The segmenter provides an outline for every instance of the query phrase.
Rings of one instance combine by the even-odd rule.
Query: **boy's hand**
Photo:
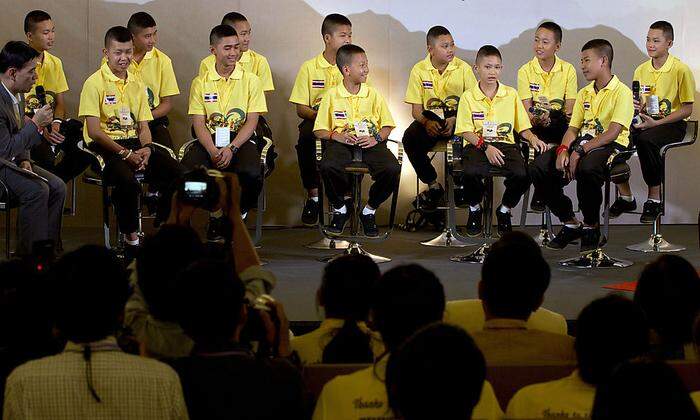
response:
[[[357,137],[349,133],[345,132],[337,133],[339,132],[334,132],[332,135],[333,140],[334,140],[341,143],[351,145],[356,144],[357,140]]]
[[[440,136],[441,131],[441,127],[439,123],[436,121],[428,119],[425,123],[424,126],[429,136],[433,137],[437,137]]]
[[[224,169],[229,166],[230,163],[233,156],[233,151],[228,147],[224,147],[219,149],[216,157],[216,164],[218,169]]]
[[[485,151],[488,161],[493,165],[501,168],[504,164],[504,155],[502,151],[492,145],[488,145]]]
[[[644,112],[645,106],[646,104],[639,100],[633,99],[634,108],[637,113],[643,114]]]
[[[56,124],[52,124],[52,129],[51,131],[47,130],[44,130],[43,135],[46,140],[52,145],[57,145],[62,143],[65,139],[65,137],[59,133],[59,131],[55,128]]]
[[[569,180],[573,180],[575,176],[577,167],[579,161],[581,156],[576,152],[573,152],[569,158],[567,173],[567,176]]]
[[[364,136],[356,139],[355,145],[357,145],[361,147],[362,148],[370,148],[378,144],[377,140],[372,136]]]
[[[18,166],[21,168],[31,172],[33,172],[31,164],[32,163],[28,160],[24,160],[20,162]]]
[[[141,155],[136,152],[132,152],[130,156],[126,160],[129,165],[133,168],[137,170],[141,167],[143,159]]]
[[[656,126],[658,122],[651,117],[645,114],[641,113],[639,115],[640,119],[641,118],[642,122],[638,124],[633,125],[635,129],[643,130],[651,128]]]
[[[547,144],[545,143],[536,136],[533,135],[533,137],[531,141],[529,141],[530,144],[537,152],[542,153],[546,152],[548,148]]]
[[[148,147],[144,147],[140,149],[139,149],[133,153],[141,157],[141,164],[138,169],[139,170],[144,170],[148,164],[151,153],[151,149]]]
[[[444,120],[446,121],[445,128],[441,131],[441,135],[444,136],[449,136],[453,134],[456,122],[456,117],[451,117]]]
[[[569,164],[569,156],[568,151],[564,151],[558,155],[556,161],[556,169],[559,171],[565,171]]]

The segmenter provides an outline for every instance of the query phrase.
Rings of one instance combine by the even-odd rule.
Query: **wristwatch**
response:
[[[583,156],[587,153],[586,152],[583,146],[579,143],[574,147],[573,151],[577,153],[581,156]]]
[[[379,143],[380,143],[384,141],[380,135],[381,134],[377,133],[374,136],[374,137],[378,144]]]
[[[233,145],[232,144],[230,148],[233,154],[237,153],[239,149],[239,147]]]

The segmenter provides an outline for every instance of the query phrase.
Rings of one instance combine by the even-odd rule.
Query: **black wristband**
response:
[[[574,147],[573,151],[577,153],[581,156],[583,156],[587,153],[586,152],[582,145],[579,143]]]
[[[378,143],[382,143],[384,141],[380,135],[381,134],[377,133],[374,136],[374,137],[377,142]]]

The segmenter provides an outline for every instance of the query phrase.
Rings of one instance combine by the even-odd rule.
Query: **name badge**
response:
[[[230,131],[228,127],[216,127],[215,136],[215,146],[219,148],[225,147],[230,144]]]
[[[214,92],[215,93],[204,93],[203,98],[204,102],[207,103],[213,103],[218,102],[218,93]]]
[[[498,125],[497,122],[493,121],[488,121],[488,120],[483,122],[483,131],[482,133],[483,137],[488,138],[494,138],[498,137],[497,129]]]
[[[347,115],[345,111],[334,111],[334,113],[333,114],[335,119],[347,119]]]
[[[110,94],[112,95],[109,94],[105,95],[104,102],[105,105],[115,105],[117,104],[117,100],[116,95]]]
[[[363,121],[359,122],[355,122],[353,123],[356,135],[359,137],[366,137],[370,135],[368,127],[367,122]]]
[[[128,106],[122,106],[119,110],[119,121],[121,128],[127,129],[131,127],[133,124],[133,119],[132,121],[130,110]]]

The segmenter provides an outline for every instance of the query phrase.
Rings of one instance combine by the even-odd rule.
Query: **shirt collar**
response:
[[[252,50],[249,49],[249,50],[242,53],[238,61],[242,63],[247,63],[251,61],[252,59]]]
[[[616,75],[613,75],[611,79],[607,85],[597,92],[601,92],[605,90],[613,90],[617,88],[618,84],[620,84],[621,83],[617,77]],[[588,90],[595,94],[595,81],[591,81],[586,87]]]
[[[495,319],[486,320],[484,324],[484,329],[527,329],[527,324],[524,320],[501,318],[493,318]]]
[[[241,79],[243,75],[243,71],[242,66],[236,65],[233,71],[229,77],[229,79],[237,80]],[[209,73],[208,71],[209,76],[208,76],[210,80],[217,81],[224,78],[218,73],[214,64],[210,69]]]
[[[19,101],[16,95],[12,94],[10,90],[3,84],[5,83],[0,82],[5,90],[6,90],[8,94],[12,99],[13,104],[18,105],[19,103]]]
[[[360,89],[356,95],[351,94],[345,87],[343,83],[340,83],[338,89],[340,96],[345,98],[354,97],[367,97],[368,95],[368,89],[366,83],[362,83]]]
[[[672,55],[670,53],[666,61],[663,66],[659,69],[658,70],[653,67],[652,61],[650,58],[649,62],[648,60],[649,66],[652,72],[669,72],[673,66],[673,62],[677,59]]]
[[[434,71],[438,72],[438,69],[435,68],[431,60],[430,54],[429,53],[423,61],[423,65],[426,70],[430,71]],[[457,68],[455,61],[458,57],[454,57],[452,61],[449,62],[443,73],[443,74],[449,70],[450,71],[451,71]]]
[[[84,347],[89,346],[93,351],[108,350],[117,350],[121,351],[117,344],[117,340],[114,336],[110,336],[100,340],[88,343],[77,343],[70,341],[67,342],[63,352],[68,352],[83,351]]]
[[[536,73],[540,74],[544,74],[562,71],[563,67],[561,60],[555,54],[555,62],[552,68],[549,72],[544,71],[541,66],[536,56],[531,61],[532,67]]]
[[[325,58],[322,52],[316,58],[316,65],[319,67],[323,69],[331,67],[335,66],[331,64],[325,59]]]
[[[101,69],[102,75],[106,80],[111,81],[117,83],[127,83],[131,80],[133,80],[133,74],[127,69],[127,76],[126,80],[121,79],[115,75],[109,67],[107,61],[102,64]]]
[[[485,94],[482,91],[478,83],[478,82],[471,91],[475,99],[479,101],[485,100],[486,98]],[[501,98],[506,96],[507,94],[503,84],[500,81],[495,97]]]

